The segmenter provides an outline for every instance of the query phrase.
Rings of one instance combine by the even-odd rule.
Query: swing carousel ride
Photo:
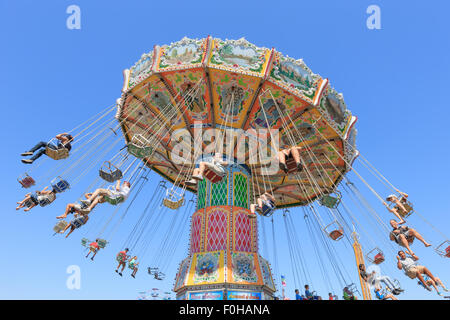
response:
[[[312,72],[302,61],[290,58],[273,49],[260,48],[243,39],[225,40],[209,37],[202,39],[183,39],[170,45],[156,46],[130,69],[124,71],[122,94],[115,104],[72,130],[74,150],[46,145],[46,155],[51,159],[64,160],[43,177],[37,178],[29,171],[18,179],[22,187],[27,188],[52,177],[53,200],[41,196],[38,205],[49,205],[58,194],[70,189],[90,173],[98,169],[97,177],[80,196],[81,202],[70,207],[54,227],[55,233],[72,232],[85,224],[94,211],[92,203],[109,203],[108,212],[91,223],[91,237],[82,237],[82,245],[95,253],[110,246],[122,221],[129,217],[130,209],[138,195],[144,196],[148,202],[120,247],[130,249],[116,256],[119,263],[132,269],[136,266],[133,255],[143,261],[150,246],[153,253],[147,274],[163,282],[172,257],[179,246],[183,232],[189,225],[190,233],[187,257],[180,262],[173,286],[177,299],[274,299],[281,275],[274,250],[275,273],[259,252],[259,246],[267,247],[265,223],[271,223],[274,249],[276,241],[273,215],[280,215],[284,224],[293,278],[296,286],[313,283],[296,229],[298,225],[294,218],[300,211],[321,267],[331,269],[339,283],[364,299],[372,299],[369,287],[357,270],[353,282],[333,246],[346,241],[353,249],[357,269],[360,264],[382,265],[387,258],[380,248],[385,246],[395,257],[397,249],[389,239],[389,229],[386,222],[394,210],[400,220],[419,215],[405,196],[356,150],[356,117],[347,109],[342,95],[332,88],[328,80]],[[356,159],[388,189],[396,194],[389,203],[352,167]],[[385,207],[382,218],[348,176],[351,171]],[[225,164],[221,174],[209,166],[195,183],[187,183],[202,163],[214,163],[214,157]],[[376,225],[372,231],[382,233],[380,243],[374,243],[359,223],[362,213]],[[250,209],[265,194],[273,199],[274,207],[258,206],[257,219]],[[442,233],[443,240],[434,250],[444,257],[450,257],[450,243]],[[131,184],[131,198],[113,196],[123,185],[123,180]],[[158,248],[152,238],[165,222],[169,225]],[[278,164],[279,150],[292,150],[285,154],[285,167]],[[96,202],[91,193],[97,188],[103,190]],[[77,216],[70,222],[64,220],[72,211]],[[155,186],[151,192],[142,192],[149,183]],[[158,175],[163,178],[160,182],[150,183]],[[298,150],[299,160],[295,160],[293,149]]]

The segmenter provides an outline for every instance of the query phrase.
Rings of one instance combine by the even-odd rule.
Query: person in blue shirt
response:
[[[389,300],[387,299],[395,300],[399,300],[392,294],[384,294],[384,296],[381,292],[381,287],[379,286],[375,286],[374,289],[375,294],[377,298],[377,299],[382,300]]]
[[[297,289],[295,289],[295,300],[303,300],[302,296],[299,294],[299,290]]]
[[[305,295],[307,300],[322,300],[322,297],[314,295],[309,290],[309,285],[305,285]]]

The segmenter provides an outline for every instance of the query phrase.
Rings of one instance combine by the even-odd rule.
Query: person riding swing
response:
[[[46,142],[41,141],[28,151],[21,154],[21,156],[33,156],[28,159],[21,159],[22,163],[28,164],[32,164],[36,160],[44,154],[52,150],[56,151],[63,150],[67,150],[67,156],[71,148],[71,143],[74,139],[71,134],[65,133],[61,133],[51,140],[56,140],[56,143]]]

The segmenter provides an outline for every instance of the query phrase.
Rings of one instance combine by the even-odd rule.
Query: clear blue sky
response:
[[[155,282],[141,269],[136,280],[127,275],[121,278],[114,273],[115,256],[145,204],[145,197],[140,198],[107,249],[99,253],[94,263],[84,258],[85,253],[79,242],[86,230],[78,230],[67,240],[51,236],[54,217],[62,212],[65,203],[74,200],[94,178],[95,171],[70,192],[63,194],[51,207],[34,209],[28,213],[15,212],[15,204],[25,193],[15,179],[28,168],[21,164],[19,154],[39,140],[45,140],[62,131],[72,128],[113,103],[119,97],[122,84],[122,70],[133,65],[144,52],[149,52],[155,44],[168,44],[184,37],[201,38],[210,35],[224,39],[237,39],[242,37],[259,46],[272,47],[291,57],[300,58],[316,73],[328,78],[336,89],[343,93],[347,105],[359,119],[357,145],[362,154],[398,187],[409,193],[418,211],[445,232],[450,227],[448,198],[450,173],[447,167],[449,157],[448,104],[448,75],[450,71],[448,14],[450,7],[448,1],[383,1],[379,0],[327,1],[132,1],[120,2],[75,0],[71,1],[22,1],[0,0],[0,33],[2,41],[0,56],[0,87],[3,122],[0,131],[3,147],[1,162],[3,180],[1,209],[0,240],[3,246],[0,298],[53,299],[135,299],[139,292],[156,287],[170,291],[178,262],[186,256],[186,240],[182,241],[174,257],[165,282]],[[294,284],[281,217],[275,216],[278,263],[288,282],[287,292],[292,297],[293,288],[304,284]],[[299,235],[303,242],[315,288],[324,297],[329,290],[322,282],[299,209],[293,211]],[[450,286],[449,262],[417,242],[414,247],[422,262]],[[386,262],[386,273],[400,280],[407,292],[399,298],[432,299],[437,296],[422,289],[395,268],[393,257],[390,253]],[[352,279],[356,282],[356,272],[350,246],[338,242],[335,247]],[[71,3],[81,7],[81,30],[67,30],[66,25],[66,9]],[[79,265],[82,273],[81,290],[68,290],[65,285],[68,265]],[[381,30],[366,29],[366,9],[371,3],[381,7]],[[434,244],[443,240],[417,217],[412,217],[409,222]],[[168,217],[159,231],[142,264],[147,265],[159,246],[169,222]],[[360,188],[386,221],[391,217],[359,181]],[[356,169],[376,185],[376,181],[357,163]],[[146,192],[151,193],[159,178],[154,174]],[[36,173],[43,174],[52,164],[47,162]],[[377,191],[384,195],[389,192],[378,184]],[[105,214],[109,208],[103,206],[96,214]],[[271,244],[260,252],[273,252]],[[350,177],[357,183],[357,178],[351,172]],[[382,237],[373,232],[375,241]],[[187,239],[187,227],[182,239]]]

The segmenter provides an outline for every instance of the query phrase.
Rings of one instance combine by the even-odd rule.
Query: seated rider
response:
[[[309,285],[305,285],[305,295],[307,300],[322,300],[322,297],[314,295],[309,290]]]
[[[223,161],[222,157],[220,153],[216,153],[209,161],[202,161],[199,163],[199,167],[194,169],[192,179],[185,182],[186,185],[191,186],[195,186],[197,183],[197,181],[202,181],[206,168],[214,172],[218,175],[222,177],[226,175],[226,172],[224,167],[229,166],[227,162]]]
[[[273,195],[267,192],[265,192],[265,193],[258,197],[257,198],[256,204],[251,204],[250,207],[251,215],[248,216],[251,218],[256,218],[255,210],[256,212],[256,210],[260,211],[260,214],[265,216],[269,216],[276,208],[275,203],[275,199]]]
[[[286,162],[289,158],[293,158],[296,164],[297,170],[298,172],[302,171],[303,167],[300,160],[300,152],[298,152],[302,149],[298,147],[290,147],[292,148],[287,148],[279,151],[278,154],[279,165],[280,169],[284,171],[287,175],[289,169],[287,166]]]
[[[119,263],[115,271],[117,273],[121,276],[122,276],[122,273],[126,265],[126,263],[129,257],[127,254],[129,250],[130,249],[126,248],[124,250],[119,252],[116,258]],[[122,270],[119,272],[118,273],[118,269],[122,266]]]
[[[423,237],[415,230],[406,226],[400,226],[394,219],[390,219],[390,223],[393,229],[389,236],[391,241],[395,241],[399,245],[406,248],[407,252],[415,259],[419,259],[417,257],[411,249],[410,246],[413,242],[415,238],[416,238],[423,243],[425,247],[429,247],[432,245],[425,241]]]
[[[19,205],[16,207],[16,211],[26,206],[27,208],[23,210],[26,212],[30,210],[36,206],[39,205],[43,207],[53,202],[56,198],[56,194],[55,190],[48,190],[47,191],[48,187],[45,187],[44,189],[40,191],[36,191],[35,193],[30,193],[26,194],[24,199],[21,201],[16,203]]]
[[[92,254],[93,252],[93,257],[92,255],[91,259],[93,262],[94,258],[99,250],[100,250],[100,248],[98,244],[99,239],[96,239],[94,242],[90,243],[89,247],[89,251],[87,255],[86,256],[87,259],[91,252]]]
[[[357,299],[354,295],[352,291],[347,287],[346,286],[343,290],[343,296],[344,300],[357,300]]]
[[[84,203],[68,203],[66,207],[64,214],[56,217],[58,219],[62,219],[66,218],[69,214],[87,214],[89,213],[88,209],[88,205]],[[93,193],[86,193],[85,196],[87,200],[92,194]]]
[[[427,275],[435,284],[437,281],[430,271],[424,266],[419,265],[414,261],[418,259],[412,259],[411,257],[407,257],[404,251],[398,251],[397,260],[397,269],[403,269],[408,277],[412,279],[418,278],[422,284],[427,290],[431,291],[428,285],[425,281],[423,275]]]
[[[61,231],[58,233],[64,234],[70,227],[70,230],[66,236],[64,237],[66,238],[76,229],[80,228],[83,225],[88,221],[89,217],[86,213],[86,215],[80,214],[75,214],[74,217],[70,223]]]
[[[124,202],[127,198],[130,192],[130,183],[127,181],[123,181],[123,183],[118,179],[115,186],[115,190],[112,190],[100,188],[94,191],[89,198],[81,201],[81,202],[89,206],[87,209],[89,212],[93,210],[97,204],[105,202],[105,197],[112,199],[118,200],[118,202]]]
[[[367,272],[364,264],[359,264],[360,275],[362,279],[366,282],[371,285],[376,285],[381,282],[383,282],[388,289],[394,294],[397,295],[404,291],[400,288],[396,286],[392,280],[391,281],[390,277],[381,275],[377,275],[376,271],[372,271],[370,274]]]
[[[128,267],[133,270],[132,274],[131,275],[134,279],[136,274],[136,272],[137,274],[139,262],[137,262],[137,256],[134,256],[134,257],[130,259],[128,263]]]
[[[377,299],[382,300],[389,300],[387,299],[395,300],[399,300],[392,294],[382,294],[381,290],[381,286],[378,284],[377,283],[374,287],[374,292],[376,296]]]
[[[432,280],[429,276],[425,275],[423,277],[425,281],[425,282],[428,286],[428,288],[430,288],[429,286],[433,286],[436,290],[438,295],[442,296],[442,295],[438,289],[437,285],[441,286],[445,292],[448,292],[448,290],[444,285],[440,279],[441,278],[435,277],[436,282]],[[424,286],[423,285],[419,280],[418,283],[420,286]],[[431,289],[427,289],[429,290]]]
[[[28,151],[21,154],[21,156],[33,156],[29,159],[22,159],[21,161],[26,164],[31,164],[40,157],[46,152],[46,148],[48,147],[55,150],[65,148],[69,151],[71,150],[71,142],[73,141],[73,137],[69,134],[65,133],[61,133],[56,136],[57,141],[56,145],[46,142],[41,141]]]
[[[387,210],[394,214],[399,220],[399,224],[403,224],[406,222],[403,218],[401,214],[404,214],[408,212],[407,208],[405,206],[407,199],[408,195],[398,190],[397,191],[401,194],[401,198],[399,199],[394,195],[389,195],[385,200],[395,204],[396,205],[392,208],[389,207],[388,203],[384,202],[382,203],[386,206]]]

